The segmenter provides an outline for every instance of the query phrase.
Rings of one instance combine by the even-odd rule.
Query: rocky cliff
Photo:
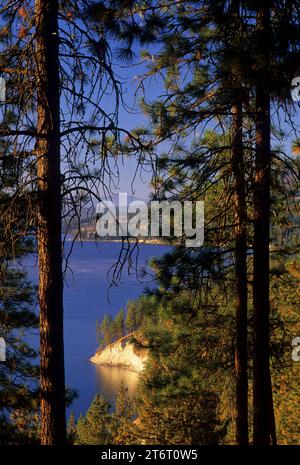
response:
[[[98,350],[94,356],[89,359],[92,363],[114,367],[118,367],[137,372],[141,372],[145,366],[148,356],[148,350],[140,341],[136,334],[132,333],[103,348]]]

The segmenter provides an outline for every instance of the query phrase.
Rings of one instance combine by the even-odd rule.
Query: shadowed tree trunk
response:
[[[66,437],[64,361],[63,326],[63,287],[62,264],[61,222],[60,150],[60,123],[59,112],[60,108],[59,93],[58,23],[58,0],[36,0],[35,6],[37,37],[36,51],[38,132],[37,148],[38,194],[38,210],[37,214],[38,232],[39,278],[40,334],[41,399],[41,444],[64,444]]]
[[[242,106],[241,101],[232,106],[232,170],[234,178],[235,228],[235,269],[236,291],[236,340],[235,363],[236,391],[236,440],[239,445],[248,445],[248,363],[247,359],[248,355],[247,346],[247,256],[246,221],[247,217],[243,151],[242,128],[243,121],[242,116]]]
[[[269,315],[270,311],[269,294],[269,254],[270,232],[270,182],[271,148],[270,138],[271,133],[270,114],[270,93],[267,82],[268,63],[267,59],[270,48],[270,9],[267,5],[258,11],[257,18],[258,41],[262,52],[259,65],[263,72],[258,76],[256,90],[256,148],[255,171],[254,200],[254,250],[253,295],[254,331],[253,377],[253,444],[258,445],[269,445],[272,436],[272,442],[276,443],[275,425],[270,368],[270,332]]]
[[[235,244],[235,281],[236,285],[235,294],[236,323],[235,360],[236,404],[236,442],[240,445],[248,445],[249,440],[248,425],[248,336],[247,326],[248,324],[247,311],[248,298],[247,277],[247,216],[245,174],[243,142],[243,90],[240,85],[241,80],[239,68],[234,67],[234,61],[231,70],[232,74],[231,79],[231,86],[234,92],[232,100],[233,104],[231,108],[232,119],[231,128],[231,135],[232,155],[231,166],[234,184],[234,222]],[[242,33],[240,13],[240,0],[232,0],[230,4],[230,8],[232,15],[232,20],[230,26],[233,33],[233,37],[230,36],[229,47],[233,46],[232,56],[236,57],[240,52],[242,37]]]

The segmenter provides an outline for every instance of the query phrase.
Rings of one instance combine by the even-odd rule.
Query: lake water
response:
[[[97,347],[96,334],[96,320],[101,321],[105,313],[110,313],[113,317],[120,308],[124,308],[128,300],[137,298],[142,293],[146,286],[153,287],[154,283],[150,268],[146,266],[151,257],[163,255],[167,251],[171,249],[167,246],[144,244],[139,245],[138,269],[142,270],[146,267],[149,273],[142,277],[143,273],[139,273],[139,278],[134,271],[129,276],[126,267],[123,271],[120,284],[116,287],[109,289],[107,273],[117,260],[121,247],[121,243],[111,243],[105,242],[97,244],[90,242],[83,243],[75,242],[73,251],[69,261],[70,270],[67,271],[64,295],[64,309],[65,358],[66,380],[67,385],[77,390],[79,396],[73,403],[68,413],[73,410],[77,416],[81,413],[85,413],[97,392],[101,393],[110,403],[114,404],[116,393],[122,380],[128,388],[130,395],[134,395],[137,381],[137,374],[124,369],[96,366],[89,362],[89,358],[94,354]],[[37,282],[37,261],[33,256],[27,263],[27,267],[30,277]],[[70,247],[70,243],[66,243],[66,253]]]

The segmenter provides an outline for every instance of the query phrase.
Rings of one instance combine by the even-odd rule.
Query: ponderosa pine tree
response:
[[[79,445],[104,445],[112,443],[111,426],[111,422],[110,405],[98,393],[94,399],[85,416],[80,416],[77,423],[76,430],[77,431],[75,443]]]
[[[11,200],[10,194],[12,186],[18,182],[19,167],[11,155],[13,149],[5,144],[1,144],[0,154],[0,337],[4,338],[6,345],[6,360],[0,362],[0,445],[9,445],[38,443],[38,436],[35,436],[36,431],[29,431],[20,427],[18,421],[22,415],[37,415],[39,394],[38,385],[38,375],[39,369],[36,362],[37,352],[31,348],[26,340],[29,334],[38,327],[38,319],[35,312],[36,308],[36,289],[30,282],[22,266],[22,259],[33,251],[34,245],[31,239],[22,236],[22,231],[26,222],[23,212],[21,199],[13,215],[13,227],[15,234],[7,228],[7,221],[6,210]]]
[[[179,127],[183,134],[199,129],[203,122],[210,119],[214,111],[216,117],[224,120],[226,115],[232,114],[232,137],[224,151],[232,147],[231,169],[234,180],[235,216],[235,256],[236,278],[236,380],[237,442],[244,445],[248,443],[248,399],[247,346],[247,284],[246,203],[245,194],[246,190],[243,166],[243,121],[242,117],[244,92],[241,83],[240,68],[244,57],[241,58],[242,42],[243,38],[239,15],[239,2],[233,1],[226,5],[222,2],[215,4],[197,5],[188,9],[182,4],[174,8],[173,22],[178,21],[177,27],[182,29],[182,42],[187,39],[187,30],[197,52],[193,56],[193,47],[184,42],[185,46],[171,43],[165,37],[165,49],[158,54],[158,62],[154,67],[162,71],[167,68],[168,81],[170,85],[168,102],[172,101],[171,105],[165,105],[164,122],[157,120],[156,127],[163,127],[162,132],[167,138],[173,133],[176,141]],[[203,164],[202,183],[219,175],[220,166],[219,159],[221,147],[217,152],[211,151],[210,170]],[[169,163],[175,169],[176,162],[180,169],[188,165],[190,160],[179,161],[180,142],[177,149],[178,159]],[[180,81],[180,67],[182,75],[185,64],[192,78],[188,78],[186,85]],[[219,68],[215,69],[211,61],[205,57],[209,53],[216,60]],[[195,157],[190,156],[191,166],[195,166]],[[172,56],[174,65],[168,63],[168,57]],[[151,112],[154,117],[155,103]],[[182,114],[182,124],[178,117]],[[157,105],[158,112],[162,108]],[[212,29],[207,24],[213,24]],[[225,92],[225,98],[220,97]],[[195,102],[191,107],[191,100]],[[171,178],[173,173],[171,168]]]
[[[114,319],[112,328],[113,332],[113,338],[116,340],[122,338],[124,335],[125,337],[125,324],[124,311],[122,308],[117,314]]]
[[[25,340],[26,335],[38,326],[38,320],[35,313],[34,296],[34,289],[23,271],[14,267],[11,263],[12,257],[7,253],[1,256],[0,271],[0,333],[6,343],[6,362],[0,362],[0,378],[1,390],[0,413],[0,444],[4,445],[28,443],[38,441],[38,437],[31,437],[32,431],[26,430],[22,432],[10,419],[10,415],[17,415],[17,412],[38,412],[38,367],[34,362],[37,356],[36,351],[31,348]],[[18,247],[18,259],[27,252],[25,247],[23,251],[21,242]],[[9,249],[6,243],[6,251]]]
[[[128,445],[136,443],[134,433],[134,425],[135,411],[134,402],[129,398],[128,389],[122,382],[118,390],[117,395],[116,402],[115,411],[112,415],[111,425],[112,435],[112,443],[118,445]]]
[[[184,142],[209,125],[214,116],[220,123],[219,130],[225,125],[232,110],[236,116],[232,120],[233,141],[241,139],[242,120],[240,115],[241,111],[256,127],[256,147],[250,138],[247,145],[256,152],[255,171],[255,182],[250,184],[250,200],[254,196],[255,213],[254,226],[254,319],[255,323],[254,378],[254,403],[255,443],[269,443],[271,436],[276,443],[270,372],[270,336],[269,305],[269,266],[270,188],[271,184],[270,109],[271,101],[277,104],[277,109],[289,99],[287,90],[299,64],[295,58],[299,49],[299,35],[295,29],[299,17],[297,5],[284,2],[263,2],[262,6],[254,2],[190,2],[188,8],[184,1],[171,6],[161,5],[168,18],[161,34],[162,47],[152,53],[145,53],[144,57],[153,63],[145,77],[149,78],[159,73],[166,77],[166,91],[157,101],[143,105],[153,122],[153,133],[159,141],[166,140],[173,148],[171,157],[169,187],[176,171],[196,165],[192,156],[189,161],[179,155],[184,153]],[[236,230],[236,264],[241,272],[237,281],[244,311],[240,313],[240,300],[237,294],[237,322],[239,347],[243,368],[239,376],[237,393],[238,421],[241,429],[236,433],[242,443],[247,443],[247,414],[245,406],[247,401],[246,320],[246,296],[247,286],[245,264],[245,231]],[[245,202],[242,198],[246,185],[241,175],[243,163],[240,144],[231,143],[233,156],[232,172],[236,179],[236,197],[239,189],[240,202],[236,209],[240,216],[237,224],[245,224],[245,207],[240,209]],[[218,170],[218,158],[211,152],[202,174],[213,183]],[[246,97],[244,101],[237,103],[237,97]],[[193,192],[197,191],[196,183],[191,183]],[[259,423],[258,416],[265,419]],[[173,29],[178,32],[175,39]],[[258,356],[263,350],[264,357]],[[240,154],[235,156],[238,148]],[[288,25],[289,33],[285,32]]]
[[[255,156],[255,177],[253,185],[254,225],[253,264],[253,308],[254,330],[253,377],[253,440],[255,444],[265,444],[276,443],[275,417],[273,404],[270,365],[270,261],[269,255],[271,242],[270,229],[274,220],[271,216],[271,189],[275,178],[272,169],[277,157],[276,151],[272,147],[272,109],[274,108],[280,121],[281,106],[289,113],[290,83],[299,65],[299,60],[295,59],[300,46],[297,23],[299,19],[299,13],[296,3],[290,2],[278,2],[266,1],[259,5],[248,3],[249,13],[255,16],[255,28],[250,38],[256,45],[256,52],[251,54],[249,71],[250,83],[255,92],[254,117],[256,129]],[[288,154],[284,162],[291,167]]]
[[[151,107],[147,107],[155,125],[155,131],[159,138],[174,139],[174,152],[178,157],[170,163],[176,172],[176,162],[180,169],[188,165],[189,161],[179,161],[180,140],[177,147],[178,134],[182,134],[182,141],[194,131],[201,131],[201,124],[205,125],[214,116],[220,120],[222,126],[228,116],[232,113],[232,140],[227,143],[232,149],[232,173],[235,180],[235,226],[236,230],[235,253],[236,275],[236,375],[237,439],[240,444],[248,444],[248,436],[247,339],[247,284],[246,205],[245,193],[246,189],[243,168],[242,115],[244,90],[241,83],[240,69],[244,58],[242,48],[244,30],[241,26],[239,15],[239,2],[192,2],[187,9],[182,1],[166,10],[169,18],[162,36],[164,47],[155,54],[155,62],[152,68],[154,73],[158,70],[166,75],[166,95]],[[210,151],[211,160],[207,164],[203,164],[202,182],[217,175],[221,165],[219,154],[222,149],[218,148],[218,152]],[[168,27],[176,27],[178,32],[176,43]],[[191,168],[196,161],[190,156]],[[182,78],[186,70],[186,78]]]
[[[127,153],[140,153],[147,148],[126,130],[118,127],[118,110],[122,102],[121,82],[113,75],[111,46],[119,49],[125,43],[125,52],[130,53],[135,35],[144,42],[153,37],[155,22],[151,22],[152,32],[148,26],[139,27],[133,10],[135,2],[78,1],[18,0],[14,3],[3,1],[0,10],[1,36],[1,57],[0,70],[6,80],[9,97],[5,105],[4,117],[0,129],[1,138],[15,146],[23,161],[22,184],[16,187],[12,197],[16,202],[25,192],[26,202],[24,206],[29,224],[35,224],[38,239],[41,376],[41,444],[64,444],[66,439],[63,330],[63,288],[61,216],[80,222],[80,213],[83,206],[99,199],[99,192],[109,195],[111,179],[104,173],[111,173],[113,163],[117,178],[116,149],[121,143],[121,132],[127,136]],[[125,32],[132,23],[136,25],[135,34]],[[108,92],[110,96],[108,110],[103,103]],[[12,121],[8,116],[13,113],[17,115]],[[118,42],[110,41],[118,35]]]
[[[36,146],[38,183],[37,226],[39,269],[40,344],[41,394],[41,412],[42,420],[41,439],[43,444],[60,443],[66,443],[65,393],[63,325],[63,291],[61,229],[62,202],[61,191],[60,116],[59,40],[58,19],[58,1],[36,0],[35,4],[36,50],[37,120],[37,135]]]
[[[248,409],[248,287],[247,254],[247,201],[246,197],[247,185],[245,171],[243,129],[243,116],[244,104],[247,98],[247,91],[243,87],[240,72],[243,58],[241,54],[244,27],[241,22],[240,14],[241,2],[237,0],[233,0],[229,5],[226,17],[226,25],[223,29],[225,54],[229,59],[225,60],[230,75],[229,84],[229,103],[232,102],[231,110],[232,118],[230,131],[231,135],[230,145],[232,146],[231,167],[233,180],[234,212],[234,245],[235,277],[236,287],[235,294],[236,302],[235,306],[236,322],[235,372],[236,392],[236,443],[244,446],[249,444]]]
[[[149,314],[141,329],[150,351],[148,363],[140,378],[137,397],[137,420],[132,431],[135,432],[137,442],[145,444],[180,444],[193,445],[222,443],[226,433],[226,422],[222,423],[218,415],[219,409],[219,395],[208,373],[214,372],[215,385],[218,378],[218,367],[226,365],[225,357],[232,352],[228,348],[231,342],[226,331],[230,328],[228,315],[220,316],[217,312],[217,295],[212,292],[205,305],[198,300],[196,294],[188,291],[176,292],[176,298],[171,286],[163,292],[162,281],[158,291],[156,312]],[[223,336],[218,342],[213,335],[222,318]],[[222,352],[219,343],[222,338],[224,352]]]
[[[133,401],[129,397],[128,390],[122,382],[117,393],[115,411],[111,411],[110,405],[100,395],[96,395],[85,416],[81,415],[76,423],[73,415],[70,416],[69,425],[69,429],[71,433],[70,437],[74,439],[73,443],[81,445],[103,445],[107,444],[122,445],[127,445],[136,444],[135,426],[134,418],[136,417],[136,413]]]
[[[260,445],[269,445],[272,437],[272,443],[276,445],[276,438],[270,367],[270,320],[269,272],[270,216],[271,139],[270,91],[265,80],[269,74],[268,65],[265,61],[270,54],[271,40],[271,33],[270,4],[267,4],[257,11],[257,28],[258,44],[263,52],[260,58],[261,73],[258,77],[256,88],[256,142],[254,198],[254,230],[253,271],[253,299],[254,333],[253,376],[253,443]]]
[[[112,329],[113,318],[109,315],[105,315],[102,320],[101,323],[96,322],[96,331],[98,342],[100,348],[104,347],[112,343],[113,342]]]

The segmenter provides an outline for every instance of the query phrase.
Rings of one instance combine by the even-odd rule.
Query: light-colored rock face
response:
[[[104,349],[99,351],[92,357],[91,357],[90,361],[96,364],[104,365],[109,366],[120,367],[137,372],[141,372],[144,368],[148,358],[148,353],[147,349],[141,348],[133,341],[131,336],[127,336],[123,338],[108,346]]]

